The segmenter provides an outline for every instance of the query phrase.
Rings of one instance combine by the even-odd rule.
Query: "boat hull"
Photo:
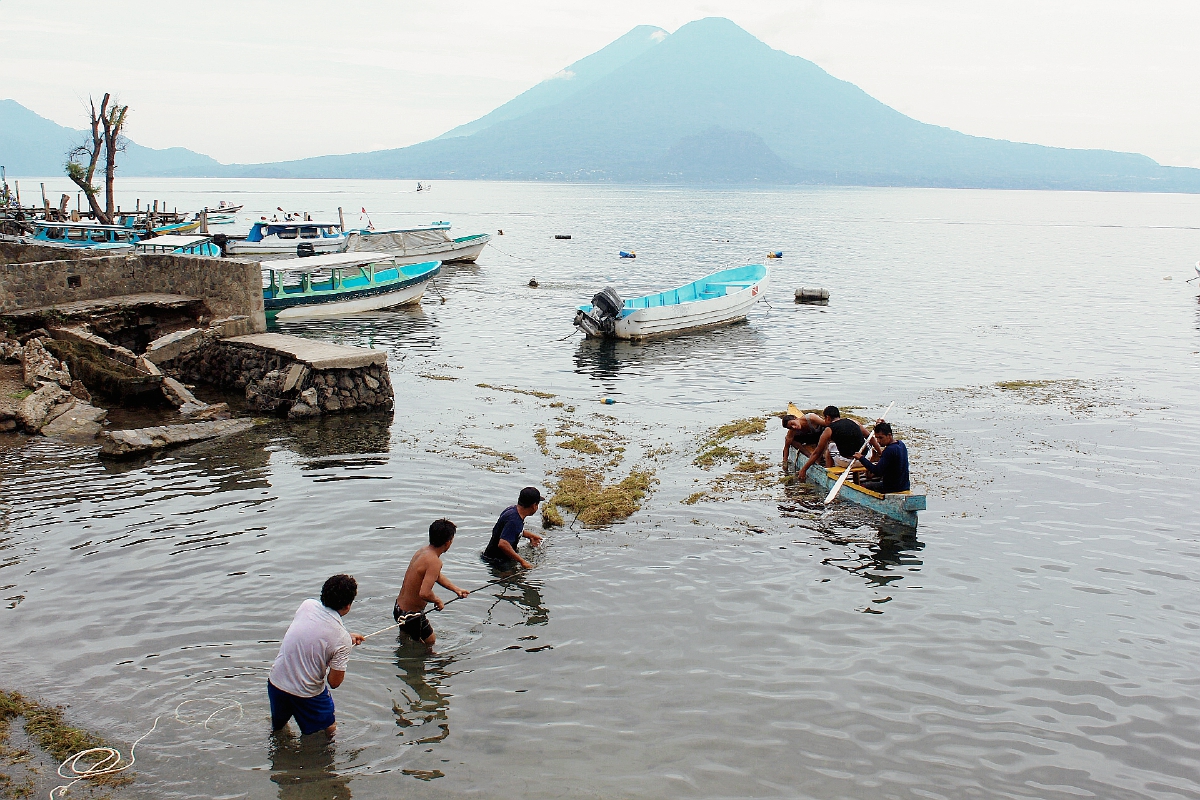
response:
[[[837,498],[851,502],[877,512],[905,525],[915,528],[918,523],[917,511],[926,510],[926,496],[920,488],[907,492],[884,494],[877,493],[859,486],[847,480],[843,485]],[[819,465],[814,465],[807,471],[807,483],[816,487],[823,492],[828,492],[840,477],[843,469],[838,467],[828,469]],[[789,452],[788,465],[797,469],[806,459],[799,450],[792,448]]]
[[[397,243],[394,238],[386,233],[375,234],[356,232],[350,232],[346,252],[375,252],[384,251],[403,254],[395,256],[398,264],[409,264],[432,260],[439,260],[445,263],[475,262],[491,237],[487,234],[481,234],[423,247],[404,247],[402,243]]]
[[[345,236],[304,239],[278,239],[273,237],[256,242],[232,239],[226,243],[226,253],[231,256],[299,256],[298,247],[302,244],[312,245],[313,254],[321,254],[340,253],[345,251],[347,241]],[[431,259],[420,259],[426,261]]]
[[[298,303],[283,307],[272,308],[269,301],[264,300],[266,315],[277,320],[284,320],[301,318],[334,317],[392,308],[419,303],[432,276],[418,284],[413,286],[381,292],[377,294],[343,299],[327,299],[321,302],[307,303]]]
[[[435,261],[421,263],[415,271],[412,265],[407,265],[410,274],[405,273],[405,265],[394,264],[390,269],[379,272],[371,270],[369,280],[364,269],[362,276],[338,283],[337,288],[313,287],[304,292],[281,290],[274,282],[275,273],[271,272],[272,285],[264,289],[264,310],[267,317],[278,320],[319,317],[333,317],[391,308],[418,303],[426,287],[440,272],[441,264]]]

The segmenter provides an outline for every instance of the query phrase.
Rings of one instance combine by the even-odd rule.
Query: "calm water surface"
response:
[[[419,309],[283,327],[284,332],[387,350],[398,402],[395,416],[261,426],[245,436],[116,467],[56,441],[0,438],[0,657],[5,685],[70,707],[71,719],[126,743],[161,722],[139,748],[134,797],[449,797],[1200,798],[1199,589],[1200,308],[1190,266],[1200,255],[1200,197],[908,190],[727,191],[442,182],[418,195],[407,182],[125,181],[122,204],[159,197],[181,206],[245,201],[244,223],[279,206],[324,217],[366,206],[377,226],[451,219],[458,234],[504,229],[476,265],[447,267]],[[659,481],[641,511],[621,525],[554,530],[530,573],[489,587],[433,616],[439,648],[431,657],[388,632],[357,649],[337,698],[337,743],[270,738],[265,676],[295,607],[335,571],[353,572],[361,586],[348,626],[364,633],[384,627],[405,566],[431,520],[446,514],[460,525],[445,573],[467,588],[498,579],[477,558],[495,517],[523,486],[569,466],[598,463],[556,446],[570,431],[604,436],[613,478],[646,466]],[[699,441],[717,424],[779,410],[789,400],[806,407],[837,403],[871,414],[893,401],[930,500],[916,537],[851,507],[820,515],[814,495],[779,483],[777,466],[750,483],[693,466]],[[609,282],[626,295],[683,282],[712,269],[752,262],[779,248],[767,297],[741,326],[641,345],[598,345],[570,336],[572,308]],[[775,426],[736,445],[776,464],[782,436]],[[828,307],[793,306],[795,286],[824,286],[833,296]],[[546,398],[476,385],[550,392]]]

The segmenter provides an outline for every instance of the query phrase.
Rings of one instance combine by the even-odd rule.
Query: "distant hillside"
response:
[[[711,18],[690,23],[669,36],[652,35],[657,29],[641,27],[567,69],[576,78],[551,78],[482,118],[438,138],[406,148],[240,167],[241,174],[342,178],[481,178],[496,179],[739,183],[754,182],[908,186],[1161,191],[1200,192],[1200,169],[1163,167],[1145,156],[1107,151],[1062,149],[971,136],[913,120],[802,58],[771,49],[727,19]]]
[[[63,174],[66,154],[71,148],[89,139],[89,133],[64,127],[40,116],[11,99],[0,100],[0,161],[11,175],[49,176]],[[130,141],[118,162],[119,174],[129,176],[168,176],[212,172],[223,169],[219,162],[207,156],[179,147],[161,150],[145,147]]]

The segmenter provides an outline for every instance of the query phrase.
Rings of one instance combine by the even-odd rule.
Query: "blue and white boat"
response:
[[[230,239],[226,246],[226,253],[233,257],[242,257],[294,255],[298,257],[342,252],[346,249],[347,237],[338,223],[307,221],[262,221],[254,223],[245,239]]]
[[[402,264],[394,253],[346,253],[262,262],[264,307],[267,318],[283,319],[337,316],[396,307],[419,302],[428,283],[440,272],[441,261],[431,261],[415,264]]]
[[[449,233],[451,225],[447,222],[437,222],[426,226],[382,230],[362,229],[348,231],[347,252],[387,251],[400,254],[400,263],[416,263],[433,259],[446,263],[475,261],[491,238],[489,234],[477,234],[454,238]]]
[[[53,222],[47,221],[37,223],[33,237],[34,241],[71,247],[110,252],[129,252],[139,240],[138,232],[130,227],[118,225],[106,225],[89,222]]]
[[[624,300],[610,286],[593,297],[592,304],[578,307],[574,322],[589,337],[602,337],[622,339],[638,339],[724,325],[744,319],[755,302],[763,296],[768,278],[768,269],[762,265],[749,265],[720,271],[674,289]]]
[[[165,234],[151,238],[141,240],[134,245],[136,251],[140,253],[155,254],[180,254],[213,257],[221,257],[221,248],[214,243],[211,236],[203,234]]]

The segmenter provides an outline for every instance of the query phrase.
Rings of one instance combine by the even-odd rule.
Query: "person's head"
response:
[[[782,418],[782,427],[787,428],[794,427],[788,423],[798,419],[795,415],[789,414],[785,414]]]
[[[531,486],[522,489],[519,495],[517,503],[518,508],[528,513],[526,515],[536,513],[540,503],[544,501],[539,489]]]
[[[429,543],[434,547],[448,549],[456,533],[456,525],[448,519],[443,518],[435,521],[429,526]]]
[[[837,406],[830,405],[825,408],[823,414],[825,418],[829,423],[840,418],[840,412]]]
[[[352,576],[345,574],[337,574],[327,579],[322,588],[321,601],[323,605],[344,615],[349,609],[357,594],[357,582]]]
[[[888,422],[878,422],[873,428],[876,440],[881,444],[885,446],[891,443],[894,439],[892,428]]]

